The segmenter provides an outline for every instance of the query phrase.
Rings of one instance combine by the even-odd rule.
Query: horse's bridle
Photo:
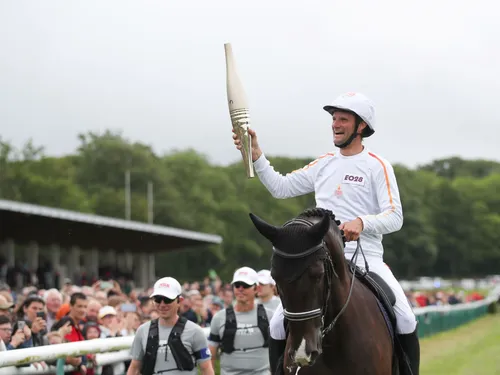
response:
[[[301,312],[291,312],[284,308],[283,311],[284,316],[290,321],[303,321],[316,318],[322,316],[326,310],[330,292],[330,279],[329,274],[326,272],[326,296],[323,308],[317,308],[312,310]],[[321,241],[321,243],[310,248],[300,253],[294,254],[288,254],[274,247],[273,248],[274,254],[283,258],[292,259],[304,258],[317,252],[322,249],[326,249],[326,245],[324,241]],[[334,275],[338,278],[332,260],[328,251],[325,251],[326,255],[325,263],[325,272],[328,266],[332,270]],[[308,221],[308,225],[310,225]]]
[[[328,303],[331,292],[331,278],[332,274],[338,279],[339,277],[335,270],[334,265],[324,239],[318,244],[302,252],[294,254],[290,254],[273,247],[273,253],[278,256],[287,259],[295,259],[304,258],[321,250],[325,251],[326,259],[324,260],[325,266],[325,272],[326,294],[323,307],[317,308],[312,310],[301,312],[290,312],[284,306],[283,311],[284,317],[291,321],[304,321],[320,317],[322,322],[322,338],[328,334],[333,328],[340,317],[347,307],[352,294],[355,277],[355,272],[354,268],[356,263],[358,253],[360,250],[365,260],[366,274],[369,271],[367,262],[362,249],[359,238],[357,239],[357,247],[351,259],[352,276],[349,294],[343,307],[329,325],[324,329],[324,319],[328,307]],[[301,218],[296,218],[285,223],[283,227],[293,224],[301,224],[310,227],[314,225],[312,222]]]

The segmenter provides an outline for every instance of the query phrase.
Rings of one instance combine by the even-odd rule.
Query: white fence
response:
[[[55,367],[52,367],[44,369],[36,368],[32,365],[28,367],[14,367],[21,365],[44,361],[49,361],[68,356],[80,356],[85,354],[96,353],[96,361],[98,366],[122,362],[130,359],[129,350],[133,341],[133,336],[126,337],[99,339],[77,342],[6,351],[0,352],[0,375],[41,374],[55,373]],[[432,306],[421,308],[416,308],[414,311],[417,316],[426,314],[430,312],[440,312],[444,314],[454,311],[473,309],[497,302],[500,296],[500,284],[489,294],[488,298],[480,301],[455,305],[436,306]],[[203,328],[208,338],[210,328]],[[73,369],[71,366],[66,366],[67,370]]]
[[[69,356],[76,357],[87,354],[96,353],[96,360],[97,366],[101,366],[125,361],[130,359],[130,355],[129,351],[134,338],[133,336],[99,339],[69,343],[51,345],[5,351],[0,352],[0,375],[37,374],[55,374],[55,367],[45,368],[37,368],[32,365],[28,367],[14,367],[31,363],[46,361],[50,361]],[[208,338],[210,328],[203,328]],[[73,366],[67,366],[67,370],[71,370]]]

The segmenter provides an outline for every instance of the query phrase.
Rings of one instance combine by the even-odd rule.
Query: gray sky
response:
[[[257,132],[261,146],[267,154],[301,157],[315,157],[332,149],[331,118],[321,108],[345,91],[360,91],[374,99],[377,111],[377,132],[365,144],[391,161],[413,166],[450,155],[500,160],[498,148],[500,120],[500,28],[494,1],[455,2],[450,0],[409,2],[393,1],[317,1],[299,2],[290,0],[210,1],[42,1],[0,0],[0,136],[19,146],[30,137],[54,156],[71,152],[78,146],[77,133],[91,130],[122,129],[126,138],[151,144],[157,152],[192,147],[208,155],[213,162],[226,164],[241,159],[234,147],[226,99],[224,43],[231,42],[239,72],[249,100],[253,127]]]

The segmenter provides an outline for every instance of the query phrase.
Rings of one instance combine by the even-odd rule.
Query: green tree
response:
[[[79,136],[80,144],[74,154],[62,157],[49,157],[44,154],[44,149],[30,140],[18,150],[0,139],[0,198],[8,199],[120,218],[125,218],[125,172],[130,170],[131,182],[131,219],[143,222],[147,221],[147,185],[152,181],[154,189],[154,224],[218,234],[223,237],[223,244],[196,247],[157,256],[157,273],[174,275],[182,280],[201,279],[213,267],[227,281],[235,269],[243,265],[249,265],[258,269],[269,267],[271,250],[269,242],[256,231],[248,216],[251,212],[276,225],[280,225],[309,207],[315,207],[314,194],[283,200],[273,198],[257,178],[247,180],[240,160],[226,167],[212,165],[204,155],[189,149],[158,155],[150,146],[128,140],[119,132],[106,131],[101,133],[89,132]],[[434,161],[413,171],[400,165],[394,165],[404,210],[404,224],[401,231],[384,236],[385,259],[398,278],[411,278],[424,275],[449,277],[474,276],[497,273],[496,266],[500,261],[500,194],[500,163],[482,160],[463,160],[459,158],[449,158]],[[300,159],[269,156],[274,168],[284,175],[309,163],[313,158]]]

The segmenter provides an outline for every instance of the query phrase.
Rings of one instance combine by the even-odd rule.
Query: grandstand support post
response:
[[[117,263],[116,250],[112,249],[108,249],[106,252],[106,256],[105,257],[106,259],[104,263],[107,266],[112,268],[113,270],[117,265]]]
[[[149,276],[148,272],[149,270],[149,254],[145,253],[142,253],[138,255],[140,260],[139,265],[139,285],[142,287],[147,289],[150,285],[149,284]]]
[[[125,266],[126,272],[132,272],[134,267],[134,263],[133,254],[130,250],[126,250],[124,255],[125,261]]]
[[[12,239],[8,239],[1,245],[2,249],[1,253],[5,256],[7,263],[8,267],[10,268],[15,266],[15,244],[13,240]]]
[[[50,256],[49,260],[51,263],[54,269],[58,270],[61,262],[60,256],[61,254],[60,250],[60,246],[57,244],[51,244],[49,248],[49,252]]]
[[[120,273],[125,271],[126,270],[125,263],[126,260],[124,254],[119,254],[124,256],[117,256],[116,259],[116,267]]]
[[[64,278],[66,277],[63,271],[63,267],[61,267],[61,255],[60,246],[57,244],[51,244],[49,247],[49,260],[55,273],[59,273],[59,283],[57,286],[55,282],[55,278],[54,276],[52,288],[53,287],[58,289],[62,289],[63,285]]]
[[[69,253],[67,265],[68,273],[70,274],[66,275],[74,282],[75,282],[75,277],[78,276],[79,278],[81,269],[80,264],[80,251],[79,247],[75,246],[72,246]]]
[[[90,278],[94,277],[98,278],[99,256],[98,249],[94,248],[92,248],[85,254],[84,259],[84,267],[87,273],[87,274]]]
[[[4,256],[6,264],[6,267],[2,267],[0,270],[0,280],[6,283],[7,275],[7,269],[14,267],[15,262],[14,241],[10,239],[7,239],[4,243],[0,244],[0,253]]]
[[[39,255],[40,251],[38,243],[31,241],[28,246],[26,259],[29,271],[31,275],[36,274],[37,270],[39,266]]]
[[[148,254],[148,276],[149,280],[148,285],[153,285],[156,279],[155,268],[155,257],[154,253],[150,253],[152,254]]]

